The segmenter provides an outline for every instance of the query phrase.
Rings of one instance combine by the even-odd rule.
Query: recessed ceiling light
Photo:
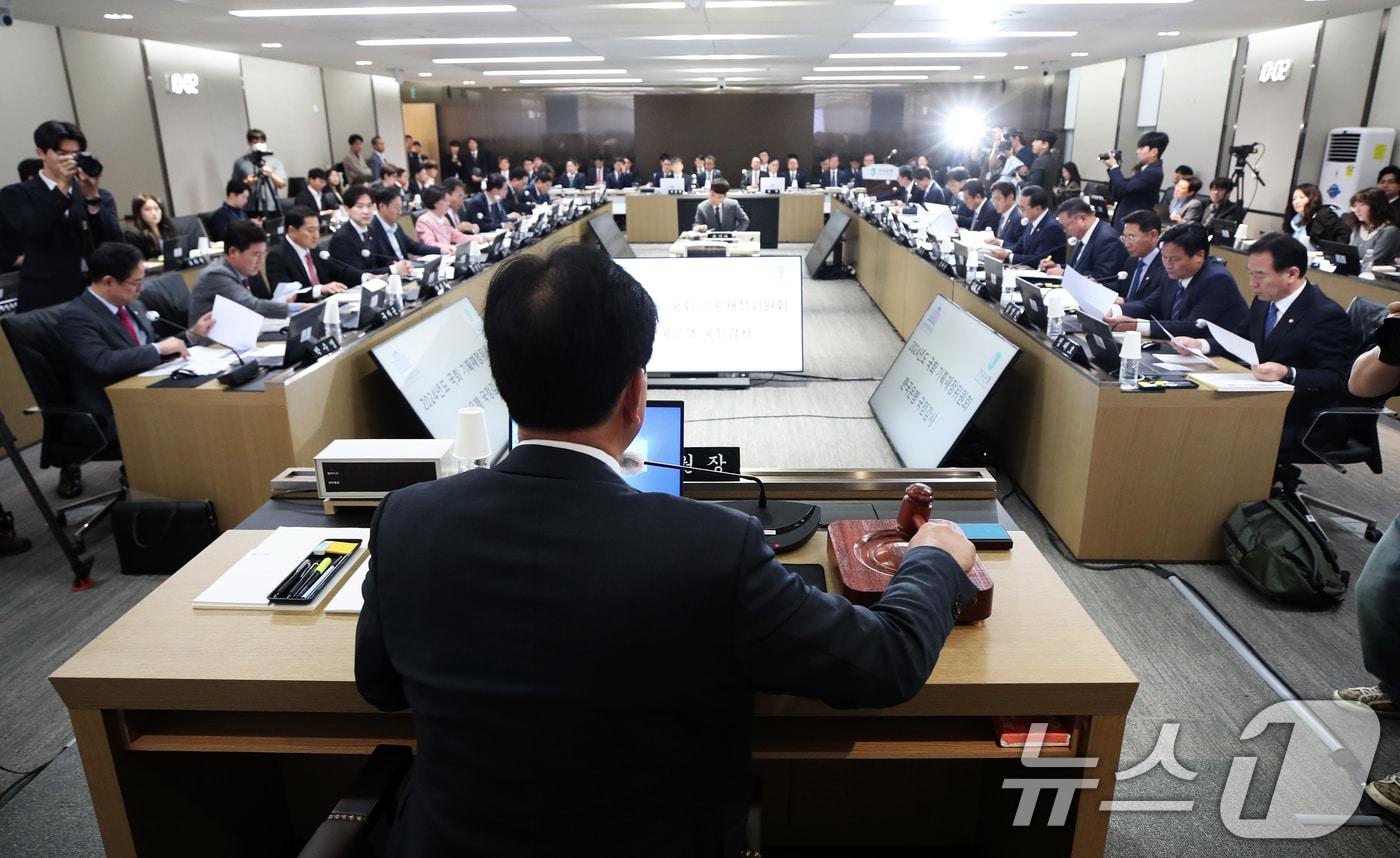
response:
[[[542,62],[547,63],[574,62],[604,62],[605,57],[597,55],[583,55],[581,56],[529,56],[483,57],[437,58],[432,61],[436,64],[469,64],[478,65],[532,63]]]
[[[109,13],[105,13],[103,17],[108,20],[131,20],[135,17],[130,13],[111,12]]]
[[[689,55],[672,55],[655,57],[654,59],[699,62],[714,61],[741,61],[770,58],[774,55],[731,54],[693,54]]]
[[[494,36],[492,37],[442,37],[360,40],[355,43],[360,46],[373,47],[453,45],[529,44],[567,43],[572,41],[568,36]]]
[[[755,34],[730,33],[726,34],[679,34],[652,36],[640,36],[631,38],[641,40],[679,41],[735,41],[792,38],[791,36],[780,34]]]
[[[986,41],[1003,38],[1066,38],[1078,35],[1077,31],[1003,31],[992,30],[977,33],[945,31],[916,31],[865,33],[854,33],[856,39],[890,39],[913,38],[946,39],[956,38],[966,41]]]
[[[1008,56],[1007,52],[871,52],[867,53],[834,53],[829,55],[829,59],[969,59],[1002,58]]]
[[[624,75],[628,72],[624,69],[597,69],[593,68],[575,69],[532,69],[492,70],[482,72],[487,76],[503,76],[518,77],[523,75],[546,76],[579,75]]]
[[[759,77],[736,76],[734,77],[724,77],[723,79],[728,83],[750,82],[764,79]],[[722,78],[713,76],[687,78],[686,80],[690,82],[703,83],[713,83],[718,82]]]
[[[421,78],[425,78],[432,77],[432,72],[420,72],[416,75]]]
[[[279,48],[283,47],[283,44],[279,42],[263,42],[265,43],[260,43],[260,47],[267,49],[272,49]]]
[[[356,60],[355,63],[356,66],[369,66],[374,63],[370,60]]]
[[[674,70],[682,73],[705,74],[739,74],[768,71],[766,68],[748,67],[713,67],[709,68],[701,67],[696,67],[692,68],[682,68]]]
[[[896,65],[862,65],[860,66],[819,66],[811,69],[815,72],[904,72],[927,71],[961,71],[961,65],[916,65],[912,66]]]
[[[1023,65],[1017,65],[1013,66],[1013,70],[1018,71],[1024,71],[1029,69],[1029,66]]]
[[[250,9],[230,10],[229,14],[236,17],[259,18],[319,17],[342,16],[348,17],[478,13],[515,12],[517,7],[504,4],[480,4],[476,5],[440,5],[336,7],[276,9]]]
[[[704,4],[704,9],[751,9],[816,5],[815,0],[708,0]],[[687,3],[676,0],[666,0],[666,2],[632,2],[599,4],[593,8],[628,10],[681,10],[687,8]]]
[[[985,80],[987,75],[979,74],[973,76],[973,80]]]
[[[1180,35],[1180,31],[1171,30],[1169,31],[1160,31],[1156,34],[1160,37],[1174,37]]]
[[[928,75],[871,74],[866,75],[860,74],[850,74],[848,75],[816,76],[803,76],[802,80],[807,81],[913,81],[928,80]]]
[[[552,84],[561,85],[604,84],[617,84],[638,83],[642,82],[643,78],[585,78],[573,79],[563,78],[545,79],[533,78],[529,79],[522,79],[517,82],[523,85],[548,85]]]
[[[464,80],[461,85],[468,86],[472,86],[476,84],[476,81],[472,80]]]
[[[1077,51],[1071,53],[1071,57],[1081,58],[1090,56],[1088,52]]]

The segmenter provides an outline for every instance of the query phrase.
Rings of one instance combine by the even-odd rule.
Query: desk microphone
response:
[[[762,527],[764,540],[777,554],[795,549],[806,543],[816,531],[820,523],[820,509],[817,505],[781,500],[769,502],[763,481],[752,475],[707,469],[689,468],[675,464],[646,460],[634,452],[628,451],[621,457],[621,468],[624,475],[633,475],[640,473],[646,465],[685,472],[698,471],[717,474],[754,482],[758,485],[758,497],[756,501],[745,500],[724,502],[720,504],[756,518]]]
[[[218,376],[218,380],[223,384],[230,386],[235,386],[243,384],[252,380],[262,371],[262,367],[256,363],[247,363],[235,349],[228,348],[234,355],[240,365],[238,368],[224,372]],[[186,342],[189,342],[189,328],[164,318],[156,310],[148,310],[145,315],[149,322],[161,322],[185,335]]]
[[[899,150],[897,148],[893,148],[887,156],[885,160],[889,162],[897,155]]]

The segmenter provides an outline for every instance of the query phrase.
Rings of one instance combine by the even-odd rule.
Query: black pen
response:
[[[320,563],[315,566],[301,586],[293,594],[292,598],[296,600],[303,600],[314,589],[317,583],[327,576],[328,571],[336,565],[336,561],[329,557],[325,557]]]
[[[274,597],[281,599],[289,598],[291,594],[301,582],[302,576],[312,567],[313,563],[312,558],[306,558],[299,565],[284,581],[285,582],[279,590],[274,593]]]

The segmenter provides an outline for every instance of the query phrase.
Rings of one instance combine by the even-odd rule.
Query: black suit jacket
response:
[[[1113,226],[1121,232],[1124,217],[1133,212],[1152,209],[1158,204],[1164,178],[1163,168],[1159,160],[1145,167],[1135,174],[1125,177],[1120,166],[1109,171],[1109,183],[1116,202],[1113,219]]]
[[[469,199],[466,206],[466,221],[477,224],[482,232],[488,232],[500,229],[505,220],[500,215],[501,210],[506,208],[506,203],[504,199],[497,208],[487,201],[484,193],[478,193]],[[521,206],[525,205],[522,199]]]
[[[1221,205],[1218,210],[1214,210],[1211,204],[1206,205],[1203,214],[1202,221],[1203,225],[1207,225],[1213,220],[1217,219],[1239,223],[1243,221],[1245,214],[1245,209],[1240,203],[1227,199]]]
[[[1015,264],[1035,266],[1043,259],[1048,257],[1057,264],[1063,264],[1066,257],[1066,236],[1060,224],[1053,214],[1047,210],[1041,219],[1038,226],[1028,225],[1024,227],[1013,244],[1006,245],[1012,254],[1010,261]]]
[[[627,171],[618,172],[610,171],[607,174],[607,187],[613,189],[621,189],[631,187],[635,185],[637,180],[634,173]]]
[[[1202,333],[1196,326],[1196,319],[1205,319],[1228,329],[1235,329],[1242,324],[1248,313],[1248,308],[1240,294],[1233,277],[1220,259],[1208,256],[1206,263],[1191,280],[1180,313],[1174,313],[1176,297],[1180,288],[1179,281],[1169,279],[1152,297],[1123,304],[1123,315],[1143,320],[1154,318],[1159,322],[1151,324],[1151,336],[1158,338],[1181,336],[1197,337]]]
[[[1086,241],[1078,243],[1069,256],[1068,264],[1078,272],[1098,282],[1111,287],[1117,279],[1117,274],[1127,262],[1128,254],[1118,233],[1106,222],[1099,221]]]
[[[798,168],[794,173],[784,170],[780,175],[786,179],[786,187],[791,188],[800,188],[805,187],[807,180],[807,174],[804,169]]]
[[[100,203],[96,214],[90,214],[75,181],[68,195],[48,188],[42,177],[38,176],[0,189],[0,214],[16,245],[22,245],[23,261],[20,271],[18,308],[20,312],[63,303],[79,295],[86,287],[82,260],[101,243],[122,240],[122,232],[111,193],[99,190]]]
[[[1175,283],[1167,274],[1159,253],[1154,256],[1135,289],[1133,283],[1139,260],[1131,257],[1126,259],[1122,270],[1124,274],[1113,286],[1124,298],[1125,302],[1140,302],[1144,304],[1152,304],[1156,292],[1166,285]]]
[[[403,256],[397,255],[378,216],[370,221],[368,236],[375,254],[379,257],[393,261],[415,255],[421,256],[441,254],[440,248],[421,243],[406,234],[399,224],[393,224],[394,235]]]
[[[1052,149],[1039,156],[1035,157],[1028,170],[1022,182],[1022,186],[1036,185],[1053,194],[1059,180],[1060,162]]]
[[[66,303],[60,317],[60,334],[67,352],[74,402],[80,409],[93,413],[107,438],[114,443],[116,434],[113,412],[104,390],[107,386],[157,366],[163,360],[154,346],[158,339],[146,315],[146,308],[138,299],[126,308],[134,324],[145,333],[148,345],[136,346],[122,323],[86,287],[79,295]]]
[[[552,200],[548,192],[541,193],[533,183],[526,186],[522,193],[522,197],[528,208],[532,211],[534,206],[550,204]]]
[[[1000,216],[990,199],[984,198],[984,202],[974,213],[964,208],[969,214],[966,225],[963,222],[963,218],[959,217],[959,224],[976,232],[981,232],[989,228],[995,231],[999,223]]]
[[[307,186],[296,197],[294,201],[294,205],[304,206],[318,213],[326,208],[324,205],[324,200],[321,194]]]
[[[588,176],[584,173],[580,172],[575,174],[571,180],[567,173],[558,174],[558,187],[579,190],[583,190],[587,188],[589,183]]]
[[[359,282],[363,273],[388,274],[395,257],[380,253],[368,233],[363,239],[352,223],[346,222],[334,233],[329,244],[330,256],[345,268],[356,272],[353,282]]]
[[[298,282],[302,287],[298,292],[297,301],[314,302],[312,283],[300,256],[300,248],[294,248],[286,238],[270,244],[267,254],[266,263],[267,282],[274,287],[280,283]],[[320,285],[336,282],[352,287],[360,283],[364,269],[341,261],[333,255],[326,259],[321,259],[318,250],[311,250],[312,256]]]
[[[821,187],[839,187],[848,184],[851,180],[850,171],[843,169],[838,169],[833,181],[832,171],[828,170],[821,170],[817,171],[818,181]]]
[[[715,856],[742,825],[750,782],[750,732],[755,692],[802,695],[843,707],[890,706],[906,700],[925,684],[958,609],[975,591],[948,554],[928,547],[911,552],[879,602],[867,609],[810,588],[777,564],[756,520],[720,506],[634,491],[603,463],[579,452],[523,445],[500,465],[392,492],[375,513],[355,653],[356,687],[380,710],[412,709],[418,748],[409,792],[391,833],[390,855],[558,855],[603,849],[618,855]],[[569,510],[565,516],[541,518],[541,508]]]

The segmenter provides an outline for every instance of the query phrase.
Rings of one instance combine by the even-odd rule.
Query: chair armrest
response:
[[[381,816],[392,812],[394,799],[400,783],[411,767],[413,752],[405,746],[382,745],[377,747],[357,774],[349,789],[317,829],[299,854],[300,858],[349,858],[358,854]]]
[[[1326,454],[1309,443],[1320,422],[1326,417],[1368,417],[1372,420],[1378,420],[1381,415],[1386,413],[1386,409],[1377,407],[1357,406],[1338,406],[1317,412],[1300,442],[1302,447],[1317,458],[1321,462],[1329,466],[1339,473],[1347,473],[1346,467],[1331,460]]]

